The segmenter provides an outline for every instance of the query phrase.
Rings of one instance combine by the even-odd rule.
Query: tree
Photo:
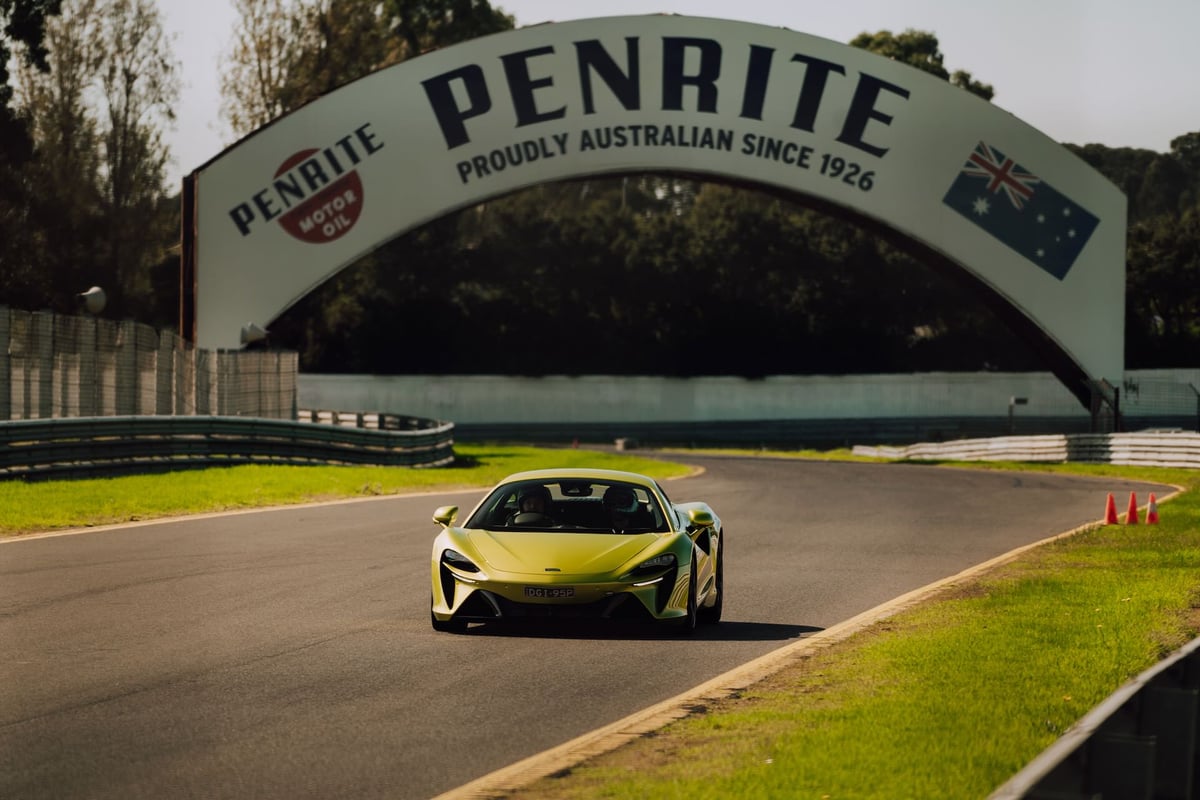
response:
[[[1184,188],[1179,199],[1179,208],[1186,210],[1200,206],[1200,132],[1192,132],[1177,137],[1170,142],[1170,155],[1178,164],[1184,176]]]
[[[99,137],[95,115],[89,110],[87,94],[102,60],[97,47],[97,0],[70,2],[44,31],[45,71],[27,63],[18,67],[18,100],[31,137],[31,157],[22,170],[22,177],[30,189],[25,199],[21,232],[26,238],[24,251],[13,259],[13,266],[28,276],[21,293],[25,304],[44,305],[59,311],[74,311],[67,301],[72,291],[87,289],[86,275],[99,282],[91,263],[94,254],[89,237],[96,230],[93,222],[98,203]]]
[[[264,125],[289,110],[285,90],[289,66],[294,59],[292,29],[293,23],[284,0],[235,0],[234,6],[241,22],[236,28],[230,57],[224,62],[230,66],[219,76],[223,98],[221,112],[235,134],[243,135]]]
[[[449,45],[513,28],[515,20],[498,8],[492,8],[488,0],[386,0],[385,9],[393,24],[398,51],[394,52],[394,63]]]
[[[27,258],[27,253],[35,244],[29,228],[29,204],[34,187],[23,167],[34,155],[26,116],[11,106],[15,91],[10,84],[9,68],[15,45],[23,60],[19,63],[44,72],[49,69],[46,49],[43,43],[46,21],[59,13],[61,0],[0,0],[0,294],[9,304],[31,305],[37,295],[38,278]]]
[[[310,0],[299,6],[299,24],[293,26],[297,36],[292,61],[288,66],[284,100],[289,111],[332,91],[342,85],[395,62],[387,53],[388,22],[384,5],[357,0]]]
[[[155,228],[157,204],[162,195],[169,150],[163,135],[163,127],[174,123],[174,107],[179,95],[178,64],[172,58],[155,0],[107,0],[99,25],[104,59],[98,78],[104,100],[102,112],[101,212],[110,233],[107,272],[128,297],[143,295],[149,290],[148,271],[161,258],[162,240],[147,233]]]
[[[990,101],[994,95],[993,86],[975,81],[969,72],[959,69],[951,75],[944,65],[944,58],[936,35],[930,32],[909,29],[896,36],[886,29],[873,34],[863,32],[856,37],[848,44],[925,71]]]
[[[240,19],[228,65],[220,78],[224,101],[222,112],[235,134],[243,135],[355,79],[433,49],[513,27],[513,19],[490,6],[487,0],[387,0],[381,3],[366,3],[356,0],[234,0]]]
[[[1165,215],[1133,224],[1129,229],[1126,313],[1126,360],[1131,368],[1193,366],[1200,332],[1200,208],[1194,208],[1180,215]]]
[[[0,0],[0,23],[4,23],[0,35],[0,167],[9,162],[20,163],[30,156],[30,145],[23,120],[14,113],[10,106],[13,96],[13,90],[9,83],[9,64],[14,43],[23,49],[25,63],[43,72],[48,71],[47,50],[43,42],[47,19],[59,14],[62,0]]]
[[[38,191],[28,197],[27,224],[35,233],[35,246],[26,253],[51,308],[71,312],[73,294],[94,283],[104,286],[110,297],[110,314],[127,316],[150,292],[149,272],[178,235],[163,211],[164,173],[168,152],[161,130],[170,122],[178,93],[177,71],[153,0],[66,0],[60,16],[47,22],[45,41],[49,74],[26,68],[19,73],[22,108],[29,118],[35,149],[25,174]]]

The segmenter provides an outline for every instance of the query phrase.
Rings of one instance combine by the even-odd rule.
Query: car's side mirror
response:
[[[689,527],[693,529],[714,527],[715,523],[715,519],[711,511],[699,509],[689,509],[687,515]]]
[[[435,510],[432,519],[434,523],[441,525],[445,527],[449,527],[457,516],[459,510],[458,506],[451,505],[439,507]]]

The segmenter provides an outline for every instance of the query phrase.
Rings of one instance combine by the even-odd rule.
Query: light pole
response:
[[[92,286],[88,290],[77,295],[86,311],[93,315],[98,315],[103,311],[106,305],[106,294],[102,288],[98,286]]]

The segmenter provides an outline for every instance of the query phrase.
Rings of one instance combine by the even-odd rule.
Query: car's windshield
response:
[[[466,527],[499,530],[516,530],[539,531],[551,530],[620,533],[664,532],[669,530],[663,508],[653,492],[640,485],[608,480],[551,478],[546,480],[513,482],[499,487],[490,494],[466,523]]]

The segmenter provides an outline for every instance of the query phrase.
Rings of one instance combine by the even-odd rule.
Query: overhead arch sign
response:
[[[350,83],[252,134],[189,175],[185,189],[184,299],[180,326],[201,348],[238,348],[245,327],[262,328],[322,281],[387,241],[442,215],[524,187],[583,176],[643,172],[673,172],[758,186],[838,210],[917,245],[920,251],[958,267],[1033,325],[1082,379],[1120,381],[1123,371],[1125,198],[1110,182],[1063,147],[1002,109],[926,73],[849,46],[798,32],[733,21],[658,15],[603,18],[537,26],[485,37],[416,58]]]

